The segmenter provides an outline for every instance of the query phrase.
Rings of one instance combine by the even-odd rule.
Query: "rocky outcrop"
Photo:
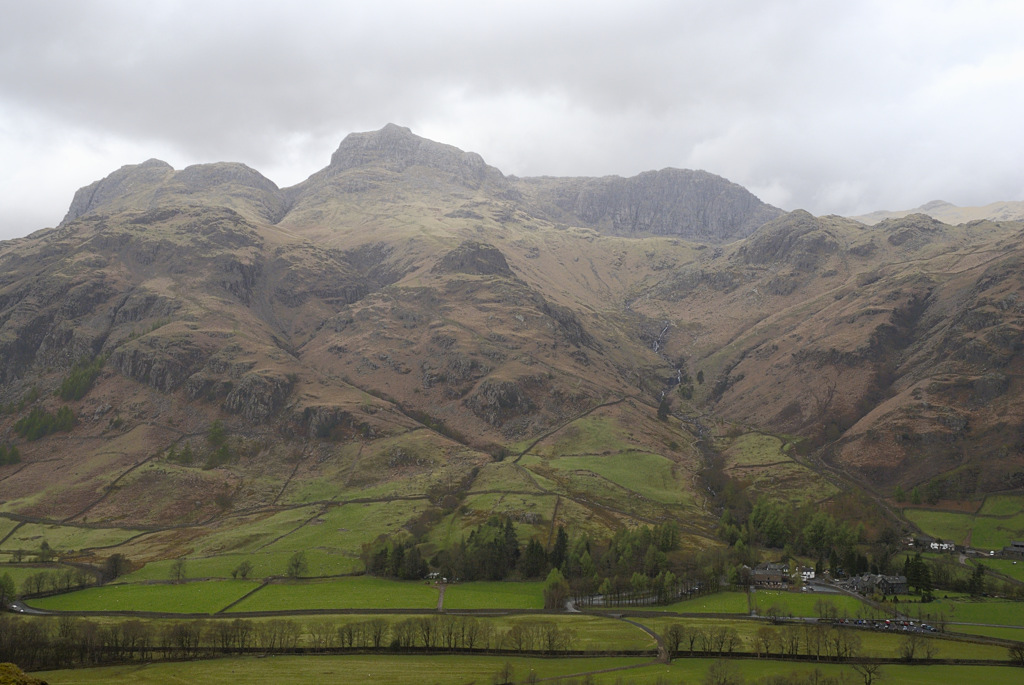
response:
[[[817,268],[827,256],[838,251],[841,246],[838,239],[822,226],[821,222],[806,211],[796,210],[761,227],[738,252],[741,258],[746,264],[763,265],[786,263],[791,265],[798,271],[810,272]]]
[[[494,246],[471,241],[466,241],[457,248],[443,256],[433,267],[433,271],[437,273],[461,273],[475,275],[493,275],[509,277],[514,276],[506,261],[504,254]]]
[[[671,169],[641,173],[631,178],[521,179],[525,194],[531,194],[542,209],[558,220],[594,228],[610,234],[635,237],[662,235],[712,243],[723,243],[748,236],[764,223],[781,215],[783,211],[764,203],[744,188],[708,172]]]
[[[274,373],[262,372],[254,372],[244,375],[228,394],[223,403],[224,409],[230,413],[239,414],[253,422],[262,421],[276,412],[284,403],[294,386],[295,379]]]
[[[479,384],[476,390],[465,402],[466,406],[479,418],[492,426],[500,427],[513,419],[532,413],[536,408],[534,403],[517,382],[486,379]]]
[[[192,340],[186,337],[169,337],[147,336],[116,348],[111,354],[108,363],[125,376],[165,392],[172,391],[181,385],[202,363],[206,355],[203,349]]]

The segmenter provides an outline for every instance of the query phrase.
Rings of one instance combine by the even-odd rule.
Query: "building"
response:
[[[788,589],[790,581],[788,564],[780,563],[763,563],[751,570],[750,578],[751,584],[757,587],[783,589]]]
[[[904,594],[908,592],[907,580],[905,576],[884,575],[878,574],[864,574],[851,579],[849,584],[852,589],[860,594],[867,595],[877,592],[883,595]]]
[[[1024,541],[1014,541],[1008,546],[1004,547],[1002,551],[1003,555],[1018,558],[1024,558]]]
[[[956,547],[955,543],[944,542],[940,542],[932,541],[929,546],[931,550],[936,551],[946,551],[950,552],[955,551]]]

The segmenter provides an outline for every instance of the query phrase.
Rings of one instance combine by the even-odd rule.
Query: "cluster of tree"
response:
[[[58,668],[139,660],[192,658],[247,653],[317,652],[372,649],[407,650],[433,649],[486,651],[497,650],[556,653],[574,649],[578,639],[575,632],[552,621],[527,619],[514,621],[506,628],[470,616],[430,615],[394,621],[381,617],[341,624],[325,619],[316,620],[306,625],[288,618],[254,621],[242,619],[176,621],[164,623],[135,620],[98,622],[64,615],[54,622],[18,617],[0,616],[0,655],[29,669]]]
[[[668,555],[679,546],[679,532],[674,523],[620,530],[611,539],[598,543],[585,536],[572,540],[561,526],[549,551],[535,538],[520,546],[514,522],[494,516],[470,532],[468,537],[438,552],[427,564],[420,555],[415,538],[394,539],[382,537],[363,548],[363,560],[370,575],[408,579],[424,578],[432,567],[443,578],[457,580],[547,579],[545,593],[547,606],[558,609],[570,596],[582,600],[596,593],[604,595],[602,601],[619,604],[641,604],[662,603],[718,588],[713,572],[699,567],[695,559],[689,558],[685,567],[673,566]]]
[[[86,571],[78,568],[69,568],[65,567],[55,571],[43,571],[31,574],[22,580],[22,595],[26,596],[52,593],[67,592],[71,590],[87,587],[95,583],[95,577]]]
[[[166,456],[166,460],[186,466],[192,466],[195,460],[195,455],[190,442],[186,441],[185,445],[180,450],[173,444],[168,450]]]
[[[748,547],[754,545],[776,548],[789,548],[797,553],[824,559],[831,557],[842,557],[860,541],[863,531],[859,526],[855,528],[827,513],[807,506],[795,507],[772,501],[762,495],[747,514],[729,509],[724,510],[718,534],[731,545],[741,544]]]
[[[383,537],[363,547],[363,559],[367,573],[381,577],[388,577],[409,580],[417,580],[427,577],[429,570],[426,562],[422,557],[418,547],[412,539],[387,539]]]
[[[511,520],[493,516],[471,532],[468,538],[438,553],[431,562],[443,577],[465,580],[501,580],[509,577],[516,571],[518,562],[523,553],[519,545],[517,533]],[[525,565],[530,567],[525,574],[521,568],[520,573],[523,577],[534,578],[547,571],[546,563],[538,561],[538,550],[543,553],[543,547],[536,543],[527,545],[531,561]]]
[[[0,444],[0,466],[20,463],[21,457],[19,450],[16,446],[5,444]]]
[[[58,396],[65,401],[75,401],[83,398],[92,387],[106,359],[105,354],[89,359],[84,357],[78,361],[63,380],[57,391]]]
[[[905,560],[903,568],[903,574],[907,579],[908,588],[913,592],[921,593],[921,602],[930,602],[933,598],[933,585],[931,575],[930,565],[923,560],[919,552],[912,557],[908,556]]]
[[[228,435],[222,421],[218,419],[212,422],[207,432],[207,440],[212,450],[208,456],[203,469],[211,469],[221,466],[230,462],[234,457],[228,443]]]
[[[26,416],[18,420],[14,425],[14,429],[17,434],[29,441],[34,441],[53,433],[60,431],[68,431],[75,425],[76,419],[72,410],[65,404],[54,414],[39,408],[35,408]]]
[[[222,421],[218,419],[212,422],[207,431],[206,438],[208,449],[201,447],[194,449],[190,441],[186,441],[184,445],[179,448],[175,445],[171,445],[166,454],[165,458],[169,461],[185,466],[193,466],[199,457],[203,459],[202,468],[207,470],[219,467],[234,461],[238,455],[231,447],[230,437]]]

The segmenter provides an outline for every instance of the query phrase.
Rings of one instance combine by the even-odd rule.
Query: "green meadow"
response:
[[[395,685],[458,685],[494,682],[499,672],[508,672],[517,683],[549,678],[568,683],[572,679],[600,685],[687,683],[705,682],[712,668],[723,669],[716,659],[675,659],[669,666],[646,658],[562,658],[558,659],[448,655],[431,656],[411,655],[355,655],[258,658],[249,657],[41,672],[34,675],[54,685],[88,685],[128,683],[132,685],[153,685],[172,682],[201,682],[207,685],[233,685],[239,682],[268,685],[286,682],[300,685],[384,683]],[[883,682],[905,685],[939,685],[975,682],[990,685],[1018,685],[1021,675],[1020,669],[1000,666],[922,665],[885,664],[882,668]],[[845,682],[863,682],[850,665],[765,660],[732,660],[723,668],[734,677],[753,682],[770,676],[808,679],[813,676],[845,679]]]
[[[234,581],[209,581],[173,584],[112,584],[49,597],[37,598],[28,602],[32,607],[48,610],[75,611],[123,611],[214,614],[259,586],[255,581]]]
[[[778,616],[809,617],[821,617],[823,611],[827,611],[829,616],[844,618],[855,618],[871,616],[875,613],[868,605],[854,597],[846,595],[805,592],[790,592],[766,590],[759,590],[751,594],[751,601],[757,608],[758,613],[763,616],[774,608]]]
[[[652,610],[680,613],[735,614],[748,614],[750,610],[746,593],[742,592],[724,591],[679,602],[662,607],[651,607]]]
[[[439,591],[433,584],[413,581],[396,581],[366,576],[356,576],[351,578],[268,584],[232,608],[230,612],[260,612],[267,611],[282,612],[321,609],[329,610],[366,609],[437,609]]]
[[[1014,540],[1024,539],[1024,497],[1005,495],[987,497],[977,514],[939,511],[910,507],[903,509],[903,514],[930,536],[960,544],[969,544],[976,549],[999,550]]]
[[[444,603],[444,610],[473,609],[543,609],[543,582],[485,582],[481,581],[447,585],[445,590]]]
[[[112,547],[145,532],[126,528],[115,528],[26,523],[20,527],[8,537],[0,548],[7,551],[24,550],[33,553],[39,550],[44,540],[53,550],[65,551]]]

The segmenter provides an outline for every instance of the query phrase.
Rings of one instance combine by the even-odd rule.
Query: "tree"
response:
[[[863,678],[865,685],[872,685],[876,680],[880,680],[884,678],[880,664],[876,663],[861,663],[859,664],[852,664],[853,669]]]
[[[729,661],[725,660],[718,660],[711,665],[703,682],[707,685],[738,685],[743,682],[742,676],[737,670],[736,666]]]
[[[233,578],[238,578],[247,579],[253,568],[253,564],[247,560],[243,560],[236,568],[232,570],[231,574]]]
[[[107,558],[105,565],[105,574],[111,579],[116,579],[128,571],[130,566],[130,562],[126,556],[120,553],[116,553]]]
[[[185,559],[179,558],[173,562],[170,568],[170,576],[173,581],[180,582],[186,578],[186,569],[187,563]]]
[[[549,556],[549,561],[554,568],[560,569],[566,558],[568,549],[568,536],[563,526],[560,525],[557,532],[555,543]]]
[[[682,624],[674,623],[669,626],[664,637],[666,648],[670,657],[678,653],[683,645],[686,634],[686,629]]]
[[[978,596],[984,593],[984,587],[985,567],[979,563],[973,571],[968,585],[969,593],[973,596]]]
[[[532,538],[528,543],[518,562],[518,568],[524,578],[537,578],[543,575],[548,563],[547,554],[540,542]]]
[[[219,419],[212,422],[207,433],[207,440],[212,447],[218,448],[224,445],[227,439],[227,435],[223,423]]]
[[[567,582],[561,573],[557,568],[553,568],[549,573],[544,583],[543,593],[545,609],[562,609],[569,596],[569,587]]]
[[[290,558],[287,565],[286,574],[292,578],[297,578],[307,573],[308,567],[304,551],[301,550],[294,553]]]
[[[8,603],[12,601],[16,595],[16,588],[13,580],[9,573],[4,573],[0,578],[0,611],[6,609]]]
[[[510,662],[505,662],[502,668],[495,674],[494,679],[495,685],[506,685],[514,682],[514,668]]]
[[[918,633],[911,632],[905,635],[899,647],[899,652],[900,658],[906,661],[912,661],[917,653],[924,646],[925,638]]]
[[[662,421],[666,421],[671,412],[671,408],[668,395],[665,395],[659,404],[657,411],[658,418]]]
[[[1019,642],[1009,647],[1009,656],[1011,661],[1018,666],[1024,666],[1024,643],[1019,643]]]

